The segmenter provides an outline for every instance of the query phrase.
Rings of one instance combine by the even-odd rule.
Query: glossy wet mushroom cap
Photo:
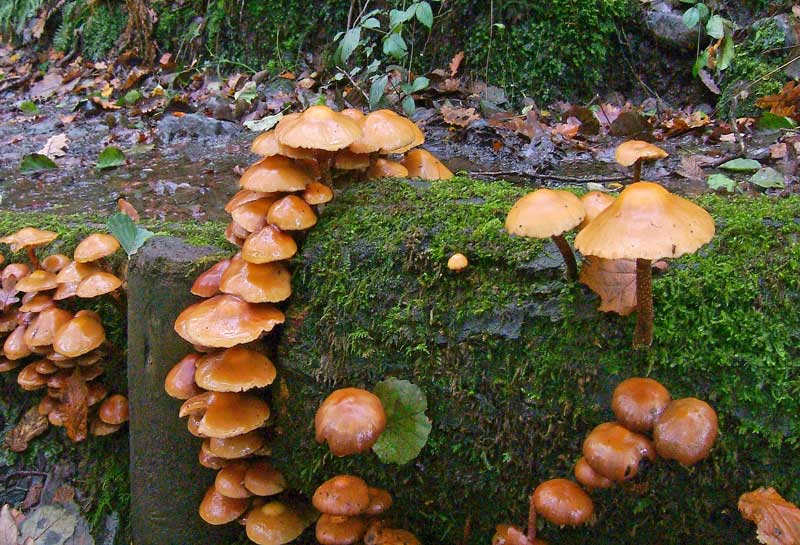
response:
[[[247,514],[246,532],[249,539],[259,545],[281,545],[291,542],[301,535],[310,522],[295,510],[283,503],[275,501],[254,509]]]
[[[647,142],[636,140],[630,140],[619,145],[615,151],[615,159],[621,166],[631,166],[639,160],[656,160],[664,158],[668,156],[666,152],[660,148]]]
[[[621,482],[635,477],[638,473],[640,463],[646,459],[652,462],[656,458],[654,446],[648,438],[642,435],[632,432],[616,422],[607,422],[599,425],[592,430],[583,443],[583,455],[590,466],[599,474],[615,482]]]
[[[386,414],[379,398],[366,390],[355,388],[345,388],[333,392],[322,403],[315,416],[316,441],[320,443],[327,442],[334,456],[345,456],[367,451],[372,447],[386,427]]]
[[[194,282],[191,289],[191,293],[200,297],[209,298],[219,293],[219,285],[222,275],[230,265],[231,259],[223,259],[201,274]]]
[[[278,228],[284,231],[305,230],[314,226],[317,221],[316,215],[309,205],[301,198],[295,195],[288,195],[272,204],[269,210],[267,217],[268,222]]]
[[[112,292],[119,288],[122,284],[122,280],[111,273],[100,271],[91,274],[79,282],[76,291],[76,296],[83,298],[92,298],[107,294]]]
[[[265,193],[303,191],[308,183],[314,181],[305,170],[299,167],[288,158],[280,156],[273,156],[261,160],[248,168],[243,174],[240,180],[240,186],[244,189]]]
[[[27,327],[23,325],[18,325],[6,338],[3,345],[3,353],[5,358],[12,361],[22,359],[31,355],[32,351],[25,341],[24,339]]]
[[[115,394],[104,400],[98,411],[98,417],[107,424],[118,425],[122,424],[128,421],[129,417],[129,405],[127,397],[120,394]]]
[[[512,207],[507,216],[505,226],[509,234],[541,239],[559,235],[576,227],[586,216],[580,199],[570,192],[560,190],[540,189],[521,197]]]
[[[390,493],[386,490],[373,487],[368,487],[369,503],[368,507],[364,512],[365,515],[375,516],[385,512],[393,505],[393,499]]]
[[[532,499],[537,514],[554,524],[561,526],[577,526],[589,522],[594,513],[594,506],[592,500],[581,487],[574,482],[564,479],[553,479],[540,484],[534,491]]]
[[[255,396],[249,394],[222,392],[206,392],[185,401],[179,413],[180,417],[190,414],[202,414],[198,427],[198,432],[207,437],[228,438],[243,434],[261,427],[266,421],[270,414],[270,409],[266,402]]]
[[[288,485],[283,475],[268,462],[263,459],[259,459],[250,463],[244,475],[244,485],[247,490],[258,496],[270,496],[278,494],[286,490]]]
[[[57,330],[53,343],[54,350],[60,354],[74,358],[88,353],[102,345],[106,338],[103,326],[96,318],[90,315],[85,314],[72,318]]]
[[[397,162],[380,158],[368,169],[367,174],[368,179],[395,178],[408,178],[408,171],[405,166]]]
[[[202,393],[202,389],[197,386],[194,378],[196,370],[196,364],[202,355],[195,353],[190,353],[183,358],[170,369],[165,380],[165,390],[168,395],[177,399],[186,400],[198,394]]]
[[[408,531],[400,529],[388,528],[382,522],[376,521],[371,523],[364,537],[364,545],[422,545],[416,536]]]
[[[26,293],[31,292],[38,292],[56,289],[58,285],[56,279],[56,275],[44,270],[37,270],[20,279],[17,283],[15,287],[18,291]]]
[[[583,228],[596,218],[601,213],[613,203],[615,199],[612,195],[601,191],[590,191],[583,195],[580,199],[583,205],[585,212],[585,217],[578,227]]]
[[[36,293],[34,297],[28,298],[26,302],[25,296],[23,299],[23,304],[18,308],[22,312],[31,312],[38,313],[50,307],[54,306],[52,296],[44,293]]]
[[[574,476],[577,481],[591,491],[593,489],[599,488],[601,489],[610,488],[614,483],[609,479],[596,472],[588,463],[583,455],[577,462],[574,468]]]
[[[358,477],[349,475],[339,475],[327,481],[318,487],[314,493],[312,500],[314,506],[320,513],[343,516],[354,516],[362,513],[368,508],[370,501],[368,487],[364,480]]]
[[[370,165],[370,158],[369,154],[357,154],[347,149],[337,152],[334,163],[334,168],[341,170],[366,170]]]
[[[300,116],[281,119],[275,129],[275,133],[280,144],[296,148],[306,148],[330,151],[334,151],[346,148],[362,136],[362,130],[359,123],[349,117],[333,111],[329,107],[322,105],[308,107]]]
[[[81,263],[86,263],[93,262],[113,254],[119,249],[120,245],[116,238],[108,234],[98,233],[94,233],[79,243],[74,252],[73,256],[75,261]]]
[[[48,244],[53,241],[58,237],[57,233],[30,227],[26,227],[10,235],[0,238],[0,243],[4,243],[10,245],[12,251],[15,252],[25,248],[34,248]]]
[[[209,524],[214,525],[219,525],[226,524],[235,520],[246,512],[248,505],[248,499],[241,499],[229,498],[219,493],[212,485],[207,491],[199,507],[199,514],[202,519]]]
[[[495,529],[495,533],[492,539],[491,545],[546,545],[546,542],[535,538],[533,540],[529,540],[525,532],[519,528],[515,526],[507,524],[498,524]]]
[[[466,269],[469,263],[468,258],[464,255],[460,253],[454,253],[448,260],[447,265],[449,270],[456,272],[460,272],[465,269]]]
[[[245,204],[264,198],[277,198],[281,193],[266,193],[257,191],[245,190],[240,190],[227,202],[224,208],[225,212],[230,214],[237,208]]]
[[[79,263],[75,261],[72,261],[59,271],[56,277],[57,284],[65,284],[78,283],[95,272],[99,272],[98,268],[91,264]]]
[[[625,427],[633,432],[642,433],[650,431],[671,400],[671,396],[665,387],[653,379],[635,377],[626,380],[619,384],[614,391],[612,398],[612,409],[618,421]]]
[[[194,383],[200,388],[211,391],[224,392],[239,392],[268,386],[273,382],[276,376],[276,369],[270,360],[261,353],[237,346],[220,352],[215,352],[204,356],[198,360],[195,365]]]
[[[399,115],[391,110],[383,109],[372,112],[366,116],[362,123],[363,135],[348,148],[353,152],[358,154],[369,153],[379,153],[383,154],[398,153],[404,153],[408,150],[424,143],[424,136],[417,126],[410,120]]]
[[[209,453],[217,457],[225,459],[235,459],[247,457],[255,453],[264,447],[266,440],[261,430],[255,430],[250,432],[227,438],[211,438],[203,445]]]
[[[426,150],[420,149],[414,149],[407,153],[402,162],[408,171],[408,176],[414,178],[420,178],[428,180],[446,180],[453,177],[453,173],[432,154]]]
[[[260,264],[250,263],[237,254],[231,261],[230,265],[221,276],[219,286],[221,292],[237,296],[248,303],[274,303],[283,301],[289,298],[291,294],[291,274],[283,263],[275,262]]]
[[[676,400],[669,404],[656,422],[653,433],[656,449],[659,455],[666,459],[675,460],[685,466],[694,465],[708,456],[718,436],[718,421],[716,411],[707,403],[694,397]]]
[[[234,462],[226,466],[219,471],[216,476],[214,486],[217,492],[229,498],[242,499],[251,497],[253,494],[245,488],[244,483],[245,474],[248,468],[248,462]]]
[[[31,348],[53,345],[58,338],[57,334],[64,325],[70,322],[73,317],[72,312],[52,306],[39,313],[35,319],[30,324],[25,332],[23,339],[27,346]]]
[[[289,259],[297,253],[297,245],[291,235],[282,231],[274,225],[267,225],[263,229],[248,236],[244,242],[242,249],[242,257],[247,261],[253,263],[265,263]]]
[[[61,254],[50,254],[41,261],[42,268],[51,273],[56,274],[65,267],[72,261],[68,256]]]
[[[362,517],[358,516],[349,517],[324,514],[316,522],[315,534],[317,541],[320,545],[351,545],[361,540],[365,533],[367,528],[366,523]]]
[[[306,187],[305,191],[301,194],[301,198],[306,201],[310,205],[318,205],[327,203],[333,199],[333,192],[330,187],[319,182],[313,182]]]

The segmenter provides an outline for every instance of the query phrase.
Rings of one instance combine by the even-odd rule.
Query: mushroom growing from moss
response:
[[[599,474],[615,482],[621,482],[635,477],[638,473],[640,463],[646,459],[652,462],[656,460],[655,449],[651,441],[646,437],[631,431],[616,423],[607,422],[599,425],[592,430],[583,443],[583,454],[590,467]]]
[[[670,403],[671,397],[667,389],[662,385],[653,379],[633,377],[626,380],[619,384],[614,391],[612,398],[612,409],[618,421],[626,428],[634,432],[643,433],[650,431],[658,419]]]
[[[563,256],[567,269],[567,279],[575,281],[578,276],[576,258],[563,233],[574,228],[582,222],[586,214],[579,198],[567,191],[543,189],[539,189],[519,199],[513,206],[507,216],[505,226],[509,234],[540,239],[551,238]]]
[[[317,488],[313,495],[312,502],[315,508],[322,513],[341,516],[353,516],[361,514],[368,508],[370,501],[368,487],[364,480],[358,477],[349,475],[339,475],[325,482]]]
[[[446,180],[453,177],[453,173],[432,154],[426,150],[420,149],[414,149],[407,153],[402,162],[408,171],[408,176],[414,178],[420,178],[428,180]]]
[[[564,479],[553,479],[540,484],[534,491],[531,500],[535,508],[536,513],[552,523],[561,526],[577,526],[589,522],[594,514],[594,506],[590,497],[575,482]]]
[[[249,539],[259,545],[282,545],[296,539],[313,520],[305,516],[281,502],[274,501],[265,504],[250,511],[247,516],[246,527],[246,532]]]
[[[22,249],[26,250],[29,259],[34,269],[38,269],[40,265],[34,249],[48,244],[53,241],[58,237],[57,233],[30,227],[26,227],[12,234],[0,239],[0,243],[4,243],[10,245],[12,251],[16,252]]]
[[[467,268],[469,263],[468,258],[464,255],[460,253],[454,253],[448,260],[447,265],[449,270],[456,272],[460,272]]]
[[[634,335],[634,346],[650,346],[653,337],[652,261],[664,258],[676,258],[694,252],[713,238],[715,227],[713,218],[702,208],[687,200],[672,194],[661,186],[650,182],[640,182],[628,186],[614,202],[577,235],[574,246],[584,254],[607,259],[636,259],[637,323]]]
[[[643,161],[653,161],[667,157],[668,155],[664,150],[654,145],[647,142],[636,140],[632,140],[623,143],[616,148],[615,155],[616,162],[625,167],[634,166],[633,183],[638,183],[641,179],[641,170]]]
[[[326,398],[319,408],[315,416],[316,442],[327,442],[333,454],[340,457],[367,451],[372,447],[386,427],[386,414],[379,398],[366,390],[355,388],[346,388],[335,391]]]
[[[591,491],[592,489],[599,488],[604,489],[613,486],[613,481],[596,472],[589,464],[583,455],[577,462],[574,468],[574,475],[576,480]]]
[[[666,459],[673,459],[685,466],[691,466],[702,460],[708,456],[716,440],[718,433],[718,421],[716,411],[707,403],[694,397],[676,400],[669,404],[656,422],[653,432],[656,449],[659,455]]]

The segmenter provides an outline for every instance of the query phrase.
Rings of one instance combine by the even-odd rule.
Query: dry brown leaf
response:
[[[0,513],[0,544],[7,545],[15,545],[18,539],[19,533],[15,519],[14,519],[10,505],[7,504],[2,506]]]
[[[0,287],[0,312],[4,312],[7,308],[16,303],[20,300],[17,296],[19,292],[15,287],[18,280],[15,275],[8,275],[3,281]]]
[[[64,425],[68,437],[75,442],[83,441],[87,436],[88,400],[87,402],[88,390],[85,381],[81,375],[80,368],[76,367],[73,373],[66,381],[62,389],[63,393]]]
[[[480,115],[477,114],[475,108],[466,108],[451,106],[446,104],[441,107],[440,112],[445,122],[451,125],[463,127],[467,127],[471,121],[480,119]]]
[[[137,222],[141,219],[138,212],[133,205],[121,197],[117,202],[118,209],[124,214],[131,218],[132,221]]]
[[[119,90],[122,92],[124,92],[128,90],[134,86],[144,77],[150,73],[150,69],[143,69],[138,67],[134,67],[129,73],[125,81]]]
[[[447,78],[439,85],[438,89],[442,92],[454,92],[460,90],[461,86],[461,78]]]
[[[781,159],[786,157],[788,151],[786,143],[782,142],[783,143],[777,143],[770,146],[770,155],[772,159]]]
[[[122,108],[118,105],[105,99],[99,96],[91,96],[91,101],[99,106],[103,109],[108,110],[118,110]]]
[[[582,123],[575,117],[570,117],[563,123],[557,123],[552,126],[551,129],[552,134],[561,136],[568,139],[574,138],[580,130]]]
[[[601,298],[601,304],[599,310],[605,312],[615,312],[623,316],[630,315],[637,307],[636,288],[636,261],[625,259],[612,260],[600,258],[595,256],[585,256],[585,260],[582,266],[579,279],[581,283],[585,284]]]
[[[28,443],[36,437],[42,434],[47,430],[49,425],[48,418],[39,414],[38,410],[38,406],[33,406],[25,413],[20,421],[5,437],[4,444],[8,449],[14,452],[22,452],[27,449]]]
[[[30,99],[46,98],[53,94],[62,84],[62,74],[55,72],[49,72],[38,82],[31,88],[30,95]]]
[[[67,504],[73,501],[75,497],[75,489],[69,485],[65,484],[56,489],[54,493],[52,500],[55,503]]]
[[[449,64],[450,76],[452,77],[456,75],[464,58],[465,55],[464,51],[460,51],[455,54]]]
[[[71,124],[76,118],[77,114],[67,114],[63,115],[60,115],[59,118],[60,122],[65,125]]]
[[[45,155],[51,159],[55,159],[66,155],[66,149],[68,145],[68,139],[65,133],[61,133],[50,137],[42,148],[37,153]]]
[[[759,108],[769,109],[770,113],[780,116],[796,117],[798,110],[798,106],[800,106],[800,88],[794,80],[786,83],[780,92],[773,95],[764,96],[755,103]]]
[[[757,537],[759,542],[769,545],[800,545],[800,509],[780,496],[774,489],[770,488],[760,488],[752,492],[743,494],[739,499],[738,508],[744,518],[757,524]]]
[[[699,156],[683,156],[676,172],[679,175],[685,178],[693,180],[705,180],[705,174],[702,169],[702,165],[705,164],[705,160]]]

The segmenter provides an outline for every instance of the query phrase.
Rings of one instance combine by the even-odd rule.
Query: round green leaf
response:
[[[386,463],[405,464],[417,457],[427,441],[431,430],[431,422],[425,414],[427,407],[427,401],[423,392],[419,387],[408,381],[391,378],[377,384],[373,392],[382,402],[387,418],[386,428],[372,448],[382,462]]]
[[[750,182],[753,184],[763,188],[785,188],[785,180],[783,175],[778,171],[770,167],[766,167],[759,170],[750,178]]]
[[[736,187],[736,182],[732,179],[722,174],[714,174],[709,176],[707,181],[709,188],[716,190],[723,189],[729,192],[733,192]]]
[[[56,163],[43,154],[34,153],[32,154],[28,154],[23,157],[20,167],[20,172],[25,173],[32,173],[47,170],[56,169],[57,167]]]
[[[112,168],[123,165],[125,162],[125,157],[122,151],[118,148],[113,146],[109,146],[100,153],[98,157],[96,168],[100,170]]]
[[[739,158],[732,160],[720,165],[719,169],[728,170],[734,172],[755,172],[761,168],[761,164],[757,160]]]

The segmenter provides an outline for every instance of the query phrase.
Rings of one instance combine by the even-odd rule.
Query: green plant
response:
[[[705,3],[697,0],[680,0],[684,3],[692,5],[683,13],[683,23],[690,30],[702,25],[703,31],[697,33],[697,43],[696,58],[692,71],[694,76],[698,77],[705,68],[715,69],[717,74],[729,68],[735,56],[735,50],[733,38],[733,32],[735,28],[733,22],[712,11]],[[700,51],[703,34],[715,41],[702,51]]]

